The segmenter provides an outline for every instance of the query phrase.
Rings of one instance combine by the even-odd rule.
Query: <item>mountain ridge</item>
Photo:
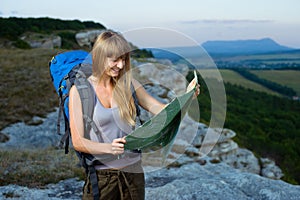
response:
[[[201,45],[208,53],[213,54],[255,54],[280,52],[287,51],[291,51],[296,49],[290,47],[284,46],[274,41],[273,39],[269,38],[263,38],[261,39],[257,39],[235,40],[221,40],[207,41],[205,42]]]
[[[151,50],[155,58],[160,59],[169,59],[175,61],[180,60],[180,57],[189,58],[199,57],[204,54],[208,54],[213,57],[249,55],[257,55],[283,53],[296,53],[300,51],[300,49],[293,48],[281,45],[270,38],[264,38],[260,39],[256,39],[236,40],[213,40],[207,41],[198,46],[187,46],[169,47],[159,48],[148,48],[146,49]]]

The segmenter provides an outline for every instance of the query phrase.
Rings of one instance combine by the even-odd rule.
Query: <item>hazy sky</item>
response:
[[[181,1],[171,0],[111,0],[107,1],[95,0],[7,0],[1,0],[0,7],[0,16],[5,17],[13,16],[20,17],[47,17],[63,19],[78,19],[82,21],[90,20],[101,23],[108,28],[122,32],[126,32],[134,30],[140,30],[147,27],[154,27],[169,31],[175,32],[183,35],[193,40],[197,45],[209,40],[258,39],[268,37],[283,45],[291,47],[300,48],[300,0],[185,0]],[[175,46],[186,45],[180,40],[175,37],[170,40],[171,36],[157,36],[156,40],[147,39],[147,35],[151,35],[151,32],[144,31],[139,34],[134,34],[129,40],[140,47],[148,47],[149,41],[153,43],[157,43],[156,46]],[[168,39],[172,42],[165,44],[163,41]]]

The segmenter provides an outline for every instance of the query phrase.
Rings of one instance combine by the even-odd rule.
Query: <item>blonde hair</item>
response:
[[[131,84],[132,77],[131,73],[130,54],[131,49],[128,43],[124,37],[119,33],[109,30],[99,35],[93,47],[92,53],[93,65],[92,63],[93,71],[93,76],[97,77],[99,82],[105,70],[106,63],[107,57],[118,58],[123,57],[125,61],[125,66],[120,72],[119,77],[112,77],[112,83],[114,87],[113,93],[113,97],[118,106],[120,115],[123,120],[127,122],[131,125],[135,125],[136,110],[134,101],[132,97]]]

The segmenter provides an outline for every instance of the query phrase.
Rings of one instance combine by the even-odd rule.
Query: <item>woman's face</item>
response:
[[[106,74],[107,75],[111,77],[118,77],[120,73],[120,72],[123,68],[125,65],[125,57],[114,58],[112,57],[107,57],[106,62],[107,63],[105,72]]]

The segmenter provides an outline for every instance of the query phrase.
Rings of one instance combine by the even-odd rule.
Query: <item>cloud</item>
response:
[[[254,24],[261,23],[272,23],[275,21],[273,20],[262,20],[244,19],[200,19],[198,20],[192,20],[180,21],[181,24],[243,24],[256,23]]]

